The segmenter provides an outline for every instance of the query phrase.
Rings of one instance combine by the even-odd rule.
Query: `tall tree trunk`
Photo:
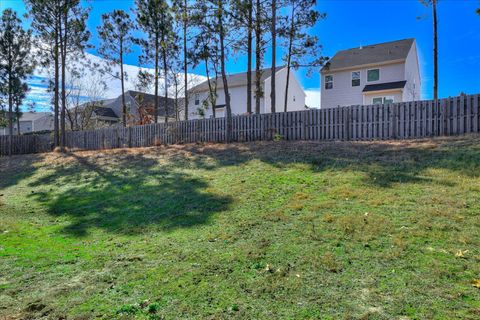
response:
[[[168,109],[168,79],[167,53],[165,49],[163,51],[163,58],[164,78],[164,83],[165,87],[164,90],[164,99],[165,117],[165,123],[168,123],[169,110]]]
[[[55,39],[54,56],[54,146],[57,147],[60,145],[59,114],[59,79],[60,75],[59,56],[59,40],[60,24],[58,16],[56,18],[55,34],[54,35]]]
[[[20,129],[20,112],[19,107],[17,104],[15,108],[16,110],[16,117],[17,131],[17,135],[20,135],[21,134]]]
[[[274,113],[276,112],[276,9],[277,11],[276,4],[276,0],[272,0],[272,9],[271,7],[272,13],[271,29],[272,43],[272,56],[271,79],[271,91],[270,95],[271,99],[271,112]]]
[[[126,127],[127,125],[127,116],[126,118],[127,111],[125,99],[124,79],[123,60],[123,39],[120,39],[120,50],[119,54],[120,60],[120,72],[121,70],[120,78],[121,82],[122,100],[122,116],[123,126]]]
[[[62,64],[61,75],[62,79],[61,84],[62,88],[61,103],[61,115],[60,119],[61,129],[61,140],[60,144],[62,152],[65,151],[66,137],[66,58],[67,54],[68,32],[68,11],[64,8],[64,29],[62,36],[62,30],[60,30],[61,38],[60,37],[61,43],[61,66]]]
[[[250,114],[252,113],[252,58],[253,26],[253,0],[248,0],[248,19],[247,42],[247,53],[248,57],[247,68],[247,113]]]
[[[183,36],[184,70],[184,104],[185,120],[188,120],[188,106],[189,102],[188,91],[188,67],[187,58],[188,60],[187,53],[187,31],[188,15],[187,17],[188,10],[187,6],[188,4],[188,0],[184,0],[183,32]]]
[[[261,8],[262,10],[261,0],[256,0],[256,14],[255,37],[256,47],[255,52],[256,70],[255,77],[255,113],[259,115],[261,111],[260,109],[261,105],[262,91],[261,75],[262,55],[262,27]]]
[[[437,5],[436,0],[432,1],[433,18],[434,40],[434,100],[438,100],[438,48],[437,27]]]
[[[287,56],[287,75],[285,91],[284,110],[284,112],[287,112],[288,106],[288,95],[289,89],[291,61],[292,55],[293,41],[294,35],[294,31],[295,23],[294,25],[295,11],[295,6],[292,7],[291,18],[291,23],[289,37],[289,46]]]
[[[13,87],[11,73],[11,69],[9,73],[8,90],[8,103],[9,109],[8,113],[9,133],[9,155],[13,155]],[[9,67],[13,64],[9,63]]]
[[[155,71],[154,69],[155,75],[154,74],[155,80],[155,85],[154,83],[155,88],[154,97],[155,95],[154,108],[154,123],[158,123],[158,97],[159,77],[159,51],[158,38],[158,34],[156,34],[155,37]]]
[[[216,103],[216,89],[214,93],[214,91],[212,87],[209,71],[208,64],[208,59],[209,58],[205,57],[205,64],[207,80],[208,85],[209,89],[209,100],[211,105],[213,118],[216,118],[216,111],[215,107]]]
[[[231,142],[232,136],[232,116],[228,83],[226,75],[225,60],[224,30],[223,19],[223,7],[222,0],[218,1],[219,12],[218,17],[220,44],[220,53],[221,71],[224,89],[225,100],[226,108],[226,138],[227,142]]]

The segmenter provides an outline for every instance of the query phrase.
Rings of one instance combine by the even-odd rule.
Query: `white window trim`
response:
[[[196,93],[194,97],[194,102],[195,106],[201,105],[200,104],[200,94],[198,93]],[[197,102],[198,100],[198,104]]]
[[[325,82],[324,87],[325,90],[330,90],[334,88],[334,76],[332,75],[325,75],[324,78]],[[332,86],[333,87],[328,89],[326,88],[327,80],[326,82],[326,77],[327,77],[330,76],[332,80],[331,79]]]
[[[366,82],[373,82],[380,81],[381,79],[381,69],[379,68],[370,68],[372,69],[367,69],[366,76]],[[368,78],[368,72],[373,70],[378,70],[379,72],[379,76],[378,80],[369,81]]]
[[[359,70],[355,71],[352,71],[351,74],[351,87],[357,87],[357,86],[353,86],[353,73],[359,73],[359,77],[358,79],[360,82],[360,84],[358,86],[361,86],[361,75],[361,71]]]

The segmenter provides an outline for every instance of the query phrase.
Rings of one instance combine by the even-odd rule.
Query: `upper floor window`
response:
[[[197,94],[195,94],[195,105],[199,105],[200,103],[200,96],[197,92]]]
[[[333,87],[333,77],[332,75],[328,75],[326,76],[325,77],[325,89],[332,89]]]
[[[352,87],[359,86],[360,86],[360,71],[355,71],[357,72],[352,72]]]
[[[378,69],[369,69],[371,70],[367,70],[367,80],[368,82],[377,81],[380,79],[380,70]]]

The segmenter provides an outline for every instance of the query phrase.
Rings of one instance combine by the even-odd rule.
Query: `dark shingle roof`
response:
[[[398,81],[396,82],[381,83],[379,84],[366,85],[364,89],[363,88],[363,92],[377,91],[382,90],[397,89],[404,88],[406,84],[407,81]]]
[[[322,72],[332,71],[338,69],[348,68],[358,66],[406,59],[409,52],[415,39],[411,38],[402,40],[401,40],[366,46],[359,48],[354,48],[337,52],[334,57],[330,59],[322,69]]]
[[[118,117],[113,110],[113,109],[106,107],[95,107],[94,111],[93,111],[97,116],[114,118],[118,118]]]
[[[238,73],[227,75],[228,86],[231,87],[242,86],[247,85],[247,72]],[[208,81],[205,81],[190,89],[191,92],[200,92],[204,91],[209,90]],[[267,68],[262,70],[262,75],[261,80],[262,82],[271,76],[272,72],[271,68]],[[216,89],[223,88],[223,84],[221,76],[220,76],[212,81],[218,80],[218,85]],[[255,80],[256,72],[252,70],[252,82],[256,81]],[[280,66],[276,68],[276,73],[285,67],[284,66]]]

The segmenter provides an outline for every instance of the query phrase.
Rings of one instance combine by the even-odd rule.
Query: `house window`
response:
[[[295,102],[296,101],[296,97],[294,95],[293,97],[293,102]]]
[[[378,69],[369,69],[371,70],[367,70],[367,81],[369,82],[378,81],[380,78],[380,70]]]
[[[387,104],[394,103],[394,97],[392,96],[387,96],[383,97],[374,97],[372,101],[373,104]]]
[[[360,71],[355,71],[357,72],[352,72],[352,87],[360,86]]]
[[[328,75],[326,76],[325,77],[325,89],[332,89],[333,87],[333,77],[332,75]]]
[[[199,105],[200,103],[200,95],[199,94],[195,94],[195,105]]]

